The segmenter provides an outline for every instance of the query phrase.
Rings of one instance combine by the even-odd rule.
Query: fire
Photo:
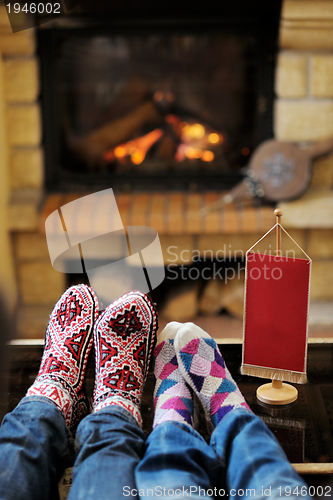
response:
[[[117,158],[121,158],[125,157],[127,153],[126,154],[127,149],[126,148],[122,146],[119,146],[114,149],[114,154]]]
[[[142,150],[134,150],[131,154],[131,160],[134,164],[138,165],[142,163],[145,157],[145,155]]]
[[[178,136],[180,142],[177,147],[174,158],[177,162],[181,162],[185,160],[200,160],[204,162],[212,162],[215,158],[215,153],[210,150],[225,141],[222,134],[209,128],[198,122],[190,123],[186,121],[182,121],[179,117],[173,114],[167,114],[164,120],[172,127],[174,136]],[[105,160],[110,162],[116,159],[122,163],[127,157],[134,165],[140,165],[145,159],[148,151],[166,132],[160,128],[157,128],[147,134],[119,145],[105,152],[103,156]],[[156,92],[154,96],[155,102],[166,96],[162,93]],[[244,154],[245,148],[244,147],[241,154]]]
[[[130,156],[131,162],[137,165],[142,163],[145,158],[148,151],[153,144],[163,135],[163,131],[160,129],[154,129],[154,130],[143,136],[120,145],[105,152],[103,156],[106,161],[112,161],[115,157],[119,159],[125,158],[126,156]]]
[[[208,139],[211,144],[217,144],[221,142],[223,142],[223,136],[215,132],[209,134]]]
[[[205,150],[202,155],[201,157],[202,161],[209,162],[213,161],[215,157],[214,153],[212,152],[213,151]]]
[[[186,146],[184,151],[186,158],[190,159],[194,159],[195,158],[194,153],[194,149],[192,147],[188,146]]]
[[[203,125],[199,123],[189,124],[185,122],[183,123],[182,124],[182,130],[184,135],[191,139],[201,139],[204,137],[205,133],[205,129]]]

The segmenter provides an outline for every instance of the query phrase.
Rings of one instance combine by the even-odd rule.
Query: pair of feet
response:
[[[94,345],[95,352],[95,384],[90,408],[94,412],[111,405],[121,406],[130,412],[141,426],[140,404],[144,385],[147,378],[152,350],[154,345],[158,326],[156,310],[148,296],[140,292],[129,292],[113,303],[100,315],[98,300],[93,290],[85,285],[78,285],[68,289],[59,300],[52,311],[46,333],[44,351],[38,375],[26,396],[44,396],[55,403],[64,416],[68,427],[75,428],[79,422],[89,411],[85,390],[85,381],[88,359]],[[215,427],[226,413],[239,406],[247,407],[244,399],[232,378],[214,341],[208,334],[192,323],[181,324],[174,322],[168,325],[160,335],[154,352],[155,358],[154,427],[166,421],[178,421],[194,426],[196,418],[194,400],[197,396],[203,405],[207,421]]]
[[[74,429],[82,418],[88,413],[88,405],[85,389],[85,381],[88,359],[93,347],[95,351],[95,383],[91,403],[91,411],[95,412],[107,406],[116,404],[128,410],[141,425],[140,403],[144,384],[148,373],[151,354],[158,326],[156,310],[148,296],[140,292],[129,292],[114,302],[100,315],[98,300],[93,290],[85,285],[77,285],[68,289],[59,300],[52,311],[46,333],[44,351],[38,375],[35,381],[28,391],[26,396],[44,396],[55,403],[64,416],[68,427]]]
[[[168,324],[159,337],[154,351],[155,361],[154,371],[156,380],[154,395],[155,416],[153,425],[154,427],[166,421],[178,421],[196,428],[198,420],[198,407],[195,403],[198,399],[202,405],[208,426],[210,430],[217,426],[224,416],[232,410],[238,407],[249,408],[237,385],[229,372],[214,340],[205,332],[193,323],[179,324],[181,323],[173,322]]]

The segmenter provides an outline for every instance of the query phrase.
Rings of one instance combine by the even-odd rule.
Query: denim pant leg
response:
[[[225,416],[213,432],[210,443],[215,452],[226,463],[225,478],[221,477],[221,481],[218,487],[226,487],[230,496],[236,500],[252,497],[257,499],[278,499],[285,498],[294,499],[301,498],[309,500],[305,484],[290,464],[277,440],[261,419],[246,409],[235,409]],[[299,493],[293,495],[294,491]]]
[[[151,497],[184,498],[188,497],[200,500],[214,495],[213,484],[221,469],[221,463],[214,451],[196,431],[185,424],[177,422],[166,422],[157,426],[148,437],[145,456],[136,469],[135,473],[137,488],[141,498]]]
[[[130,413],[118,406],[112,405],[88,416],[79,424],[76,435],[76,441],[79,448],[79,452],[74,464],[73,475],[73,483],[67,500],[119,500],[126,497],[137,498],[136,494],[126,494],[127,490],[134,493],[135,488],[134,469],[144,455],[146,436]]]
[[[73,450],[73,439],[66,426],[64,417],[54,403],[42,396],[30,396],[22,399],[18,406],[10,413],[5,416],[0,429],[0,500],[35,500],[39,499],[50,500],[58,498],[58,482],[61,477]]]

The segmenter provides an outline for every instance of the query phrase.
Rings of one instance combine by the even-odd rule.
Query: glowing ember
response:
[[[194,153],[194,148],[193,148],[189,146],[187,146],[184,151],[185,155],[188,159],[193,159],[195,158]]]
[[[114,155],[118,158],[122,158],[126,156],[127,152],[126,148],[122,147],[124,146],[119,146],[114,149]]]
[[[208,139],[211,144],[217,144],[221,142],[223,142],[223,137],[217,133],[214,132],[209,134]]]
[[[202,154],[201,159],[206,162],[210,162],[214,160],[215,156],[213,152],[208,150],[205,150]]]
[[[192,139],[201,139],[203,138],[205,134],[205,130],[204,126],[199,123],[189,124],[184,122],[183,127],[183,134],[188,137]]]
[[[144,158],[145,158],[145,154],[142,152],[144,151],[136,150],[131,154],[131,160],[134,164],[138,165],[143,162]]]

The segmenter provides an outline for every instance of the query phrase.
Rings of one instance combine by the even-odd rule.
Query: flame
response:
[[[202,154],[201,159],[206,162],[210,162],[214,160],[215,156],[213,152],[208,150],[205,150]]]
[[[190,147],[191,146],[187,146],[184,151],[186,158],[190,159],[194,159],[195,158],[194,153],[194,148]]]
[[[150,148],[163,134],[162,129],[154,129],[154,130],[145,135],[138,138],[130,141],[126,143],[118,145],[116,148],[107,151],[103,154],[103,158],[107,161],[112,161],[115,157],[119,159],[125,158],[126,156],[130,156],[133,163],[137,165],[143,162],[147,153]]]
[[[121,146],[119,146],[114,149],[114,154],[117,158],[121,158],[125,157],[127,153],[125,152],[127,151],[125,147]]]
[[[180,119],[176,116],[172,114],[167,114],[165,118],[166,122],[173,124],[178,126],[180,123]]]
[[[185,150],[187,146],[184,145],[186,144],[181,143],[178,147],[176,152],[175,154],[175,158],[177,162],[181,162],[185,159],[186,155],[185,154]]]
[[[212,162],[215,158],[215,154],[207,148],[222,143],[224,139],[223,135],[216,131],[212,131],[206,130],[205,126],[197,122],[192,124],[184,121],[182,122],[178,116],[171,114],[167,114],[164,120],[173,127],[175,133],[180,135],[181,142],[178,146],[174,158],[178,163],[186,159],[191,160],[200,159],[205,162]],[[121,162],[128,156],[131,162],[136,165],[140,165],[144,160],[148,151],[151,147],[164,133],[163,129],[157,128],[147,134],[119,145],[105,152],[103,156],[105,160],[110,161],[117,159]],[[243,155],[249,154],[249,149],[244,147],[242,150]],[[159,99],[162,96],[156,91],[155,100]]]
[[[209,134],[208,139],[211,144],[217,144],[221,142],[223,142],[223,136],[215,132]]]
[[[134,164],[138,165],[142,163],[145,157],[145,155],[143,151],[141,150],[136,150],[131,153],[131,160]]]
[[[183,134],[189,138],[194,139],[201,139],[204,137],[205,133],[205,129],[203,125],[199,123],[189,124],[183,121],[182,126],[182,130]]]

